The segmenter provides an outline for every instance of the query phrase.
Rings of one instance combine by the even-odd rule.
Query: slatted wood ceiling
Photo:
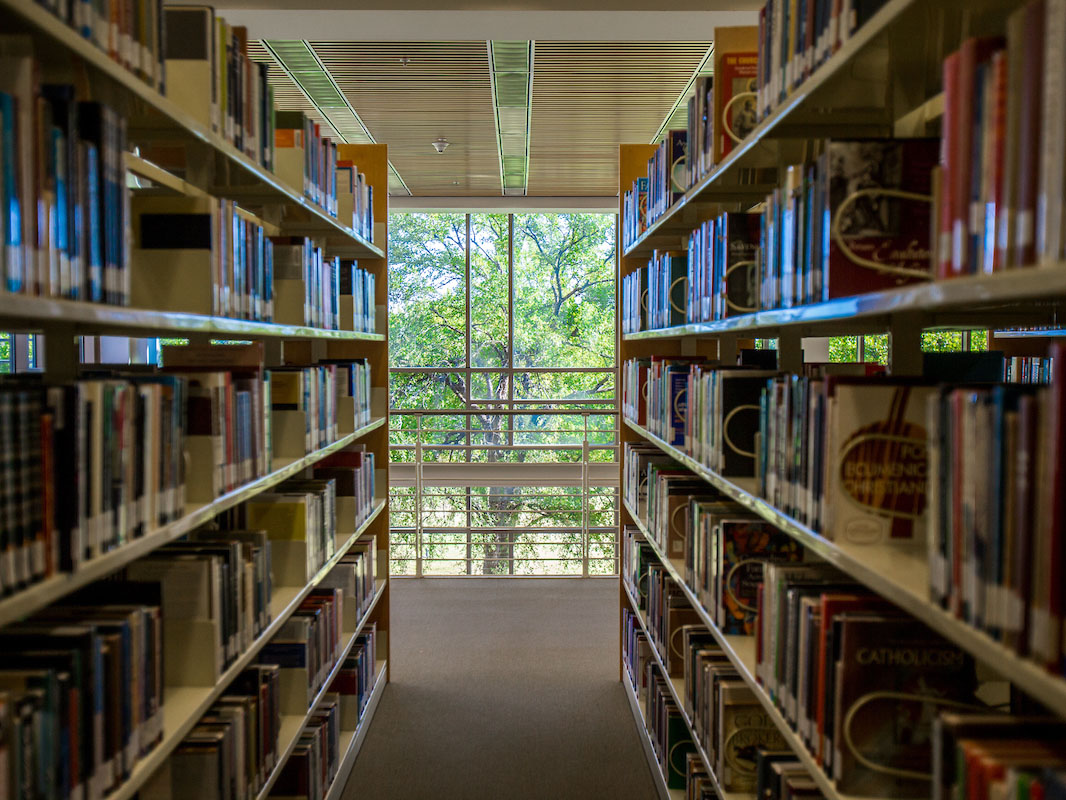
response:
[[[499,169],[486,42],[312,42],[313,48],[376,140],[388,144],[390,160],[414,196],[480,196],[501,194]],[[534,47],[533,88],[528,194],[543,196],[614,195],[617,191],[617,144],[649,141],[706,53],[710,42],[593,42],[537,40]],[[275,63],[269,73],[279,108],[303,110],[322,122],[301,92]],[[429,143],[442,135],[453,142],[444,155],[438,155]],[[250,47],[253,59],[271,60],[257,42]],[[390,193],[405,193],[398,182],[390,181]]]

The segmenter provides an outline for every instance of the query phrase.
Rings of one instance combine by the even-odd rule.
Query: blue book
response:
[[[22,229],[22,212],[18,188],[17,129],[16,121],[17,105],[12,95],[0,91],[0,172],[3,215],[2,225],[4,248],[4,279],[7,290],[11,292],[21,292],[24,285],[24,271]]]

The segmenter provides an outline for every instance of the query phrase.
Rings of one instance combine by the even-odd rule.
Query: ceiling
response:
[[[269,63],[278,108],[303,110],[337,141],[386,143],[389,147],[391,196],[421,198],[528,196],[588,199],[616,197],[618,144],[653,142],[664,128],[685,126],[684,100],[697,74],[709,70],[714,27],[755,23],[759,0],[525,0],[520,4],[489,0],[304,0],[297,9],[290,0],[220,0],[219,13],[231,23],[248,27],[251,58]],[[435,152],[431,142],[443,137],[451,143],[442,155]]]
[[[487,41],[417,42],[313,42],[306,43],[351,107],[341,113],[349,119],[353,110],[369,135],[348,130],[343,137],[347,141],[375,141],[388,144],[391,167],[390,194],[422,196],[497,196],[503,193],[490,64]],[[614,196],[617,192],[617,148],[620,143],[651,142],[706,58],[711,42],[567,41],[534,41],[532,51],[526,195],[534,196]],[[304,110],[335,138],[343,138],[327,123],[327,114],[318,110],[262,43],[252,43],[251,57],[271,64],[270,79],[278,108]],[[451,145],[439,155],[430,143],[443,136]],[[683,114],[673,124],[684,124]]]

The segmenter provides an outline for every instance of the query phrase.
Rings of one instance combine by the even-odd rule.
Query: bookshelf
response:
[[[233,640],[236,614],[241,614],[240,643],[211,682],[166,669],[159,679],[158,736],[150,747],[114,756],[125,761],[123,776],[105,794],[110,800],[171,795],[172,763],[206,715],[214,714],[241,675],[259,663],[262,652],[334,581],[338,570],[358,561],[363,588],[370,569],[376,576],[371,593],[360,599],[358,619],[347,604],[332,662],[316,676],[319,688],[303,711],[282,711],[276,731],[276,763],[246,796],[266,799],[327,705],[339,709],[348,694],[331,692],[335,682],[373,647],[377,658],[366,673],[371,682],[354,711],[336,711],[340,720],[335,778],[323,791],[328,798],[340,797],[389,679],[388,499],[387,149],[383,144],[349,148],[337,157],[353,161],[375,189],[373,237],[364,237],[222,137],[117,62],[40,4],[23,0],[0,0],[4,34],[28,34],[44,81],[75,85],[78,99],[100,100],[127,122],[128,151],[121,154],[120,174],[135,205],[142,197],[232,201],[232,217],[260,228],[263,237],[307,237],[325,258],[357,259],[359,268],[374,276],[376,326],[361,328],[354,297],[339,297],[340,329],[195,313],[0,292],[0,330],[35,334],[44,358],[44,384],[68,384],[82,378],[78,336],[172,337],[186,339],[195,347],[217,340],[249,341],[263,348],[259,371],[302,369],[310,387],[309,369],[330,359],[342,362],[366,360],[370,375],[369,395],[339,393],[329,406],[337,418],[336,432],[302,448],[268,401],[262,408],[274,434],[264,467],[250,479],[228,479],[235,486],[207,499],[189,497],[180,513],[163,525],[146,516],[143,528],[112,547],[0,597],[0,635],[59,606],[73,596],[92,604],[94,588],[123,575],[142,558],[168,553],[218,517],[232,520],[246,502],[271,496],[360,447],[374,456],[374,497],[358,509],[355,497],[336,497],[336,506],[317,520],[327,530],[325,517],[332,517],[336,534],[319,561],[300,561],[290,549],[274,544],[272,591],[252,582],[252,561],[245,561],[243,578],[232,575],[221,593],[243,587],[214,611],[211,622]],[[251,635],[243,625],[256,615],[250,600],[269,591],[269,619]],[[185,158],[182,169],[164,166],[145,155],[160,146],[180,149]],[[95,365],[90,369],[151,381],[153,368]],[[212,466],[185,450],[186,473]],[[158,630],[159,658],[166,658],[165,637]],[[307,411],[308,443],[312,436],[313,410]],[[344,419],[343,409],[366,416]],[[98,774],[84,779],[99,785]]]
[[[922,4],[901,0],[888,0],[717,163],[636,238],[618,247],[619,304],[622,279],[646,266],[655,253],[688,251],[690,234],[710,219],[759,207],[783,183],[787,166],[812,163],[818,151],[810,146],[818,139],[939,136],[947,120],[940,70],[946,58],[971,36],[1002,36],[1008,32],[1008,18],[1028,5],[1021,2]],[[989,350],[1001,350],[1006,357],[1044,359],[1063,341],[1060,313],[1066,298],[1066,263],[1060,257],[1038,258],[1023,265],[947,279],[937,278],[884,290],[695,322],[618,334],[619,363],[656,356],[675,359],[704,359],[728,370],[737,363],[738,350],[753,348],[755,337],[776,339],[778,373],[804,375],[804,338],[889,333],[889,375],[909,379],[923,375],[922,331],[989,329]],[[768,523],[800,545],[810,560],[835,567],[846,581],[881,598],[973,659],[980,680],[1011,686],[1010,714],[1036,714],[1059,723],[1066,715],[1066,680],[1057,666],[1046,667],[1016,644],[1013,648],[966,618],[967,614],[934,598],[933,544],[858,543],[801,520],[762,495],[758,478],[725,476],[694,456],[689,446],[672,444],[623,413],[619,446],[637,442],[673,459],[663,470],[683,468],[688,472],[675,480],[706,484],[709,495],[729,502],[759,524]],[[755,637],[725,635],[715,622],[715,610],[690,584],[685,562],[670,556],[637,511],[624,499],[620,511],[620,530],[638,530],[685,598],[822,794],[835,800],[851,797],[817,757],[782,703],[758,675]],[[655,145],[632,144],[619,147],[619,219],[625,219],[624,195],[647,170]],[[633,694],[623,627],[620,674],[643,739],[647,739],[640,699]],[[652,624],[620,580],[619,609],[632,611],[649,641]],[[684,681],[667,681],[701,758],[708,760],[683,703]],[[644,741],[655,782],[663,780],[651,741]],[[647,659],[665,676],[667,667],[654,645]],[[697,499],[701,490],[682,483],[680,493]],[[803,503],[804,483],[785,502]],[[620,486],[626,486],[626,463],[620,463]],[[946,786],[935,785],[932,796],[945,797]],[[659,524],[674,536],[674,519]],[[679,414],[692,424],[691,404]],[[1037,325],[1041,330],[1003,330]],[[686,429],[689,438],[709,436]],[[643,499],[648,488],[633,489]]]

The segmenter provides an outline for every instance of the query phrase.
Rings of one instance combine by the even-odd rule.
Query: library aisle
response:
[[[618,800],[644,800],[657,796],[617,671],[617,586],[611,580],[489,579],[394,581],[391,589],[393,675],[342,797],[346,800],[488,798],[614,798]]]

